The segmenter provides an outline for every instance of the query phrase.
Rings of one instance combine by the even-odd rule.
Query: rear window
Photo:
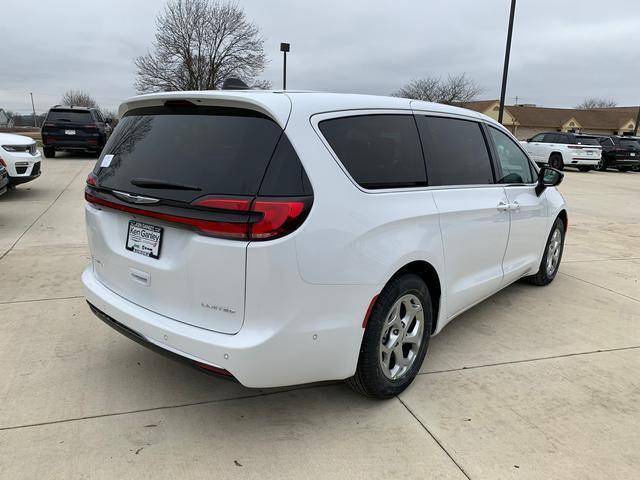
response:
[[[80,123],[91,123],[95,122],[95,121],[90,111],[82,111],[66,109],[58,109],[54,110],[50,110],[46,120],[48,122],[57,122]]]
[[[625,148],[631,148],[640,149],[640,144],[638,140],[624,139],[620,139],[620,145]]]
[[[593,145],[600,146],[600,144],[597,138],[595,137],[575,137],[573,144],[584,145]]]
[[[489,184],[494,183],[493,172],[486,142],[479,123],[471,121],[441,117],[418,116],[417,121],[420,134],[425,149],[430,185],[460,185]]]
[[[373,189],[421,186],[426,185],[426,172],[417,129],[412,115],[402,115],[383,114],[377,115],[352,116],[326,120],[319,123],[320,130],[352,178],[363,187]]]
[[[100,186],[122,191],[184,202],[190,202],[201,196],[211,194],[253,196],[257,193],[274,150],[282,134],[282,129],[270,118],[246,109],[209,107],[184,108],[153,107],[133,110],[121,119],[106,145],[94,171]],[[183,185],[192,189],[152,188],[133,185],[137,178]],[[105,155],[114,155],[108,167],[101,167]]]

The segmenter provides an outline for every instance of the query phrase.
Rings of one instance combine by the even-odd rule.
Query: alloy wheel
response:
[[[379,359],[381,368],[385,376],[393,381],[402,377],[410,370],[416,359],[421,346],[424,328],[424,313],[422,303],[416,295],[406,293],[395,302],[387,315],[380,339],[379,352]]]
[[[559,263],[561,250],[562,246],[562,235],[560,229],[556,228],[553,233],[549,243],[547,254],[547,262],[546,266],[547,274],[550,278],[553,276],[557,268]]]

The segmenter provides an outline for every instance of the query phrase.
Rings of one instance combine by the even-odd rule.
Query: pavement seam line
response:
[[[91,415],[79,417],[29,424],[0,427],[0,431],[18,430],[19,429],[67,423],[78,421],[111,417],[124,416],[130,414],[143,413],[162,410],[168,410],[187,407],[211,404],[223,403],[236,400],[250,399],[302,390],[326,387],[336,385],[336,381],[319,385],[315,384],[309,385],[304,385],[288,389],[271,392],[262,392],[250,395],[217,399],[181,404],[168,405],[128,411]]]
[[[640,257],[628,257],[626,258],[614,258],[600,259],[578,260],[564,260],[564,258],[562,262],[563,264],[572,263],[579,263],[596,262],[619,261],[625,261],[625,260],[629,261],[640,260]]]
[[[10,253],[19,242],[30,230],[54,205],[62,195],[76,179],[85,168],[80,168],[78,171],[59,193],[52,202],[27,228],[15,241],[0,257],[0,261],[1,260]]]
[[[18,300],[4,301],[0,301],[0,305],[6,305],[26,303],[35,302],[51,301],[62,300],[75,299],[84,298],[84,295],[75,295],[77,296],[58,297],[44,298],[36,299]]]
[[[418,423],[436,443],[440,448],[450,459],[454,464],[467,479],[471,480],[470,476],[446,448],[442,444],[436,437],[428,428],[418,417],[406,404],[399,396],[395,396],[400,403]]]
[[[602,353],[607,353],[640,349],[640,345],[633,345],[635,346],[620,347],[608,349],[602,349],[590,351],[572,353],[542,357],[494,363],[490,364],[471,366],[465,367],[431,371],[418,373],[417,375],[425,375],[436,374],[478,369],[483,368],[516,364],[535,362],[549,360]]]
[[[564,272],[558,272],[561,274],[570,277],[588,284],[602,289],[612,293],[616,294],[633,301],[640,303],[640,299],[635,298],[630,296],[616,291],[589,281]]]

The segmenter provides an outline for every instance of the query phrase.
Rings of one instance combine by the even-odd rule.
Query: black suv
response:
[[[104,146],[112,131],[111,125],[112,119],[103,117],[99,109],[73,106],[66,106],[56,105],[50,109],[44,122],[42,129],[43,152],[45,157],[50,158],[54,157],[56,151],[79,151],[88,152],[94,155],[98,155]]]
[[[599,169],[604,171],[608,168],[615,168],[622,172],[628,171],[632,169],[637,170],[640,166],[640,142],[637,138],[620,136],[598,136],[598,140],[603,149],[602,154],[602,162]]]

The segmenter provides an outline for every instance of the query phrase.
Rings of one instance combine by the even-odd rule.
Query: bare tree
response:
[[[249,85],[264,68],[266,60],[258,27],[246,18],[243,9],[234,3],[204,0],[169,0],[164,10],[155,21],[157,30],[152,50],[145,55],[135,58],[134,62],[138,70],[135,86],[139,92],[171,91],[182,90],[205,90],[219,88],[225,79],[229,77],[240,78]]]
[[[465,73],[458,75],[449,75],[446,80],[439,77],[430,77],[415,79],[411,81],[399,90],[391,95],[395,96],[446,104],[451,104],[471,101],[477,97],[483,91],[476,81],[470,78]]]
[[[97,108],[98,104],[95,100],[89,93],[79,90],[67,90],[63,95],[61,99],[61,104],[69,106],[78,106],[92,108]]]
[[[582,109],[586,110],[591,109],[607,108],[616,107],[617,103],[613,100],[594,97],[587,98],[580,104],[575,107],[577,109]]]

